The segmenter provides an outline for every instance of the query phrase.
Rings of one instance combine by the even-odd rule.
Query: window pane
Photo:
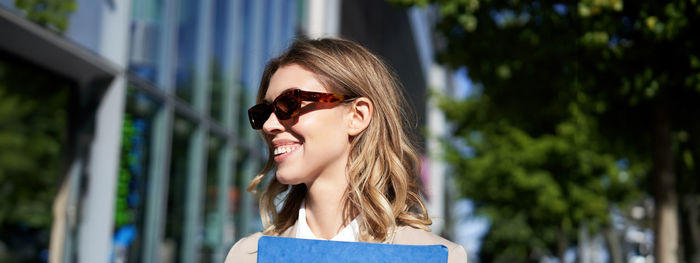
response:
[[[148,186],[148,166],[150,159],[150,142],[153,119],[160,105],[148,96],[138,91],[130,84],[127,93],[126,110],[123,122],[120,165],[117,185],[116,208],[115,206],[114,252],[115,262],[136,262],[140,259],[142,238],[145,233],[144,228],[145,203]]]
[[[259,212],[259,208],[257,200],[252,194],[247,192],[246,190],[252,178],[259,172],[262,167],[260,156],[252,155],[246,148],[239,148],[237,156],[239,156],[236,166],[234,182],[237,189],[236,211],[235,215],[236,225],[236,234],[238,239],[252,233],[262,230],[262,225]],[[267,182],[263,182],[257,186],[259,191],[262,191]],[[269,176],[263,180],[269,180]]]
[[[237,157],[234,169],[233,178],[233,184],[230,191],[229,202],[230,208],[233,212],[233,216],[235,224],[235,235],[237,240],[244,237],[246,233],[245,228],[247,227],[248,219],[250,216],[248,212],[249,208],[246,207],[243,202],[246,201],[244,195],[246,195],[245,191],[249,183],[248,177],[244,176],[244,172],[243,168],[247,159],[246,156],[246,152],[240,146],[236,150],[237,154],[236,155]]]
[[[249,103],[247,97],[251,97],[250,91],[243,86],[235,87],[239,89],[238,91],[239,95],[238,100],[233,106],[239,108],[235,111],[237,115],[234,121],[238,122],[237,126],[236,124],[237,129],[236,133],[240,135],[244,135],[248,133],[255,133],[252,129],[249,119],[248,113],[248,109],[253,106],[255,102]],[[254,136],[249,137],[257,137],[257,132]]]
[[[213,134],[209,136],[208,149],[207,175],[203,193],[205,202],[204,207],[204,241],[201,248],[201,262],[216,262],[215,255],[217,247],[221,244],[223,231],[222,216],[219,209],[220,193],[221,195],[219,175],[223,167],[222,158],[224,153],[225,141],[221,138],[217,137]]]
[[[227,162],[231,162],[230,172],[224,175],[228,178],[228,184],[226,187],[226,201],[225,214],[226,216],[224,224],[224,241],[225,249],[228,249],[236,239],[237,232],[235,215],[237,214],[240,206],[240,189],[235,179],[236,163],[237,154],[234,149],[232,152],[233,156],[228,156]]]
[[[198,29],[199,1],[191,0],[181,0],[179,3],[179,12],[177,52],[176,85],[176,95],[185,101],[191,103],[193,98],[195,72],[196,68],[196,57]]]
[[[227,26],[227,21],[234,18],[228,16],[228,7],[231,3],[227,0],[217,0],[214,2],[215,20],[213,27],[214,31],[213,38],[213,48],[211,56],[210,55],[211,61],[212,78],[210,111],[213,119],[220,121],[222,120],[222,113],[225,97],[224,90],[232,87],[225,87],[224,78],[228,72],[226,66],[231,64],[223,60],[227,58],[227,49],[234,48],[227,46],[227,40],[230,31]]]
[[[194,125],[186,119],[176,115],[173,121],[173,130],[170,175],[168,182],[168,190],[167,205],[165,225],[165,236],[162,242],[161,253],[161,258],[162,262],[181,262],[181,256],[184,226],[185,222],[184,213],[185,209],[186,197],[188,166],[193,157],[189,156],[191,138],[194,132]]]
[[[143,0],[141,1],[133,1],[132,5],[131,38],[130,48],[129,67],[132,72],[139,77],[155,83],[158,77],[158,68],[159,52],[163,47],[160,38],[164,23],[161,18],[161,13],[164,8],[161,0]]]

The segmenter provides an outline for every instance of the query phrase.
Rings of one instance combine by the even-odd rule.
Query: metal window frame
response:
[[[228,8],[226,13],[228,17],[224,39],[225,46],[224,55],[222,66],[223,90],[222,116],[224,128],[234,134],[238,129],[238,123],[240,122],[235,119],[239,112],[234,102],[239,101],[240,92],[240,86],[236,83],[240,83],[242,43],[242,19],[243,15],[242,0],[233,0],[228,2]],[[229,233],[227,226],[232,225],[234,216],[228,213],[228,208],[232,206],[229,202],[228,193],[229,189],[232,185],[236,162],[235,161],[238,157],[234,148],[240,145],[236,136],[232,136],[233,138],[228,139],[225,147],[218,161],[218,172],[217,172],[219,184],[218,206],[217,208],[220,220],[221,228],[220,238],[221,242],[214,252],[214,260],[217,262],[223,262],[229,249],[235,240],[235,226]]]
[[[209,56],[212,49],[212,37],[214,13],[212,0],[200,0],[198,3],[197,32],[195,56],[195,78],[193,90],[194,94],[194,109],[201,116],[207,118],[199,119],[194,135],[189,140],[187,182],[185,196],[184,224],[182,246],[180,250],[182,262],[198,262],[197,257],[202,241],[198,233],[203,217],[203,204],[205,200],[202,195],[203,183],[207,174],[207,168],[206,163],[208,152],[207,148],[208,132],[211,121],[202,121],[203,119],[208,120],[210,112],[209,108],[211,70]]]
[[[171,156],[171,145],[173,114],[175,103],[174,97],[166,94],[172,94],[174,79],[172,67],[175,63],[173,55],[176,49],[177,29],[176,24],[178,11],[178,7],[175,1],[164,1],[161,18],[165,18],[160,24],[161,29],[159,40],[161,45],[159,49],[157,85],[163,90],[144,85],[134,85],[135,88],[150,94],[155,98],[163,101],[163,106],[159,108],[155,116],[151,134],[150,157],[146,210],[144,221],[144,231],[142,255],[142,262],[160,262],[160,243],[163,238],[164,232],[163,216],[166,211],[167,190],[170,160]],[[129,82],[134,82],[137,78],[129,78]]]

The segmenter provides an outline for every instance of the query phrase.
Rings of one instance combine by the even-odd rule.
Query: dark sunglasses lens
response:
[[[264,123],[269,117],[272,112],[272,106],[267,104],[259,104],[250,108],[248,111],[249,120],[253,129],[261,129]]]
[[[274,104],[275,108],[275,113],[280,120],[286,120],[292,117],[300,107],[300,102],[297,96],[293,93],[286,93],[281,95],[276,99]]]

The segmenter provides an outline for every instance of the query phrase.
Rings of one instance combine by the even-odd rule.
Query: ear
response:
[[[368,98],[360,97],[361,98],[356,98],[350,106],[348,114],[350,118],[348,125],[348,135],[355,136],[359,134],[367,128],[372,118],[373,106],[372,102]]]

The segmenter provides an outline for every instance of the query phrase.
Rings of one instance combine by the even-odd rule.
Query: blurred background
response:
[[[265,146],[248,124],[245,112],[253,103],[264,64],[298,37],[342,37],[359,42],[386,60],[397,71],[413,109],[422,153],[422,186],[435,232],[466,247],[470,262],[700,262],[700,182],[696,165],[700,159],[700,89],[700,3],[695,0],[643,1],[601,0],[563,1],[399,0],[0,0],[0,262],[222,262],[229,248],[241,238],[262,229],[255,197],[244,189],[266,160]]]

